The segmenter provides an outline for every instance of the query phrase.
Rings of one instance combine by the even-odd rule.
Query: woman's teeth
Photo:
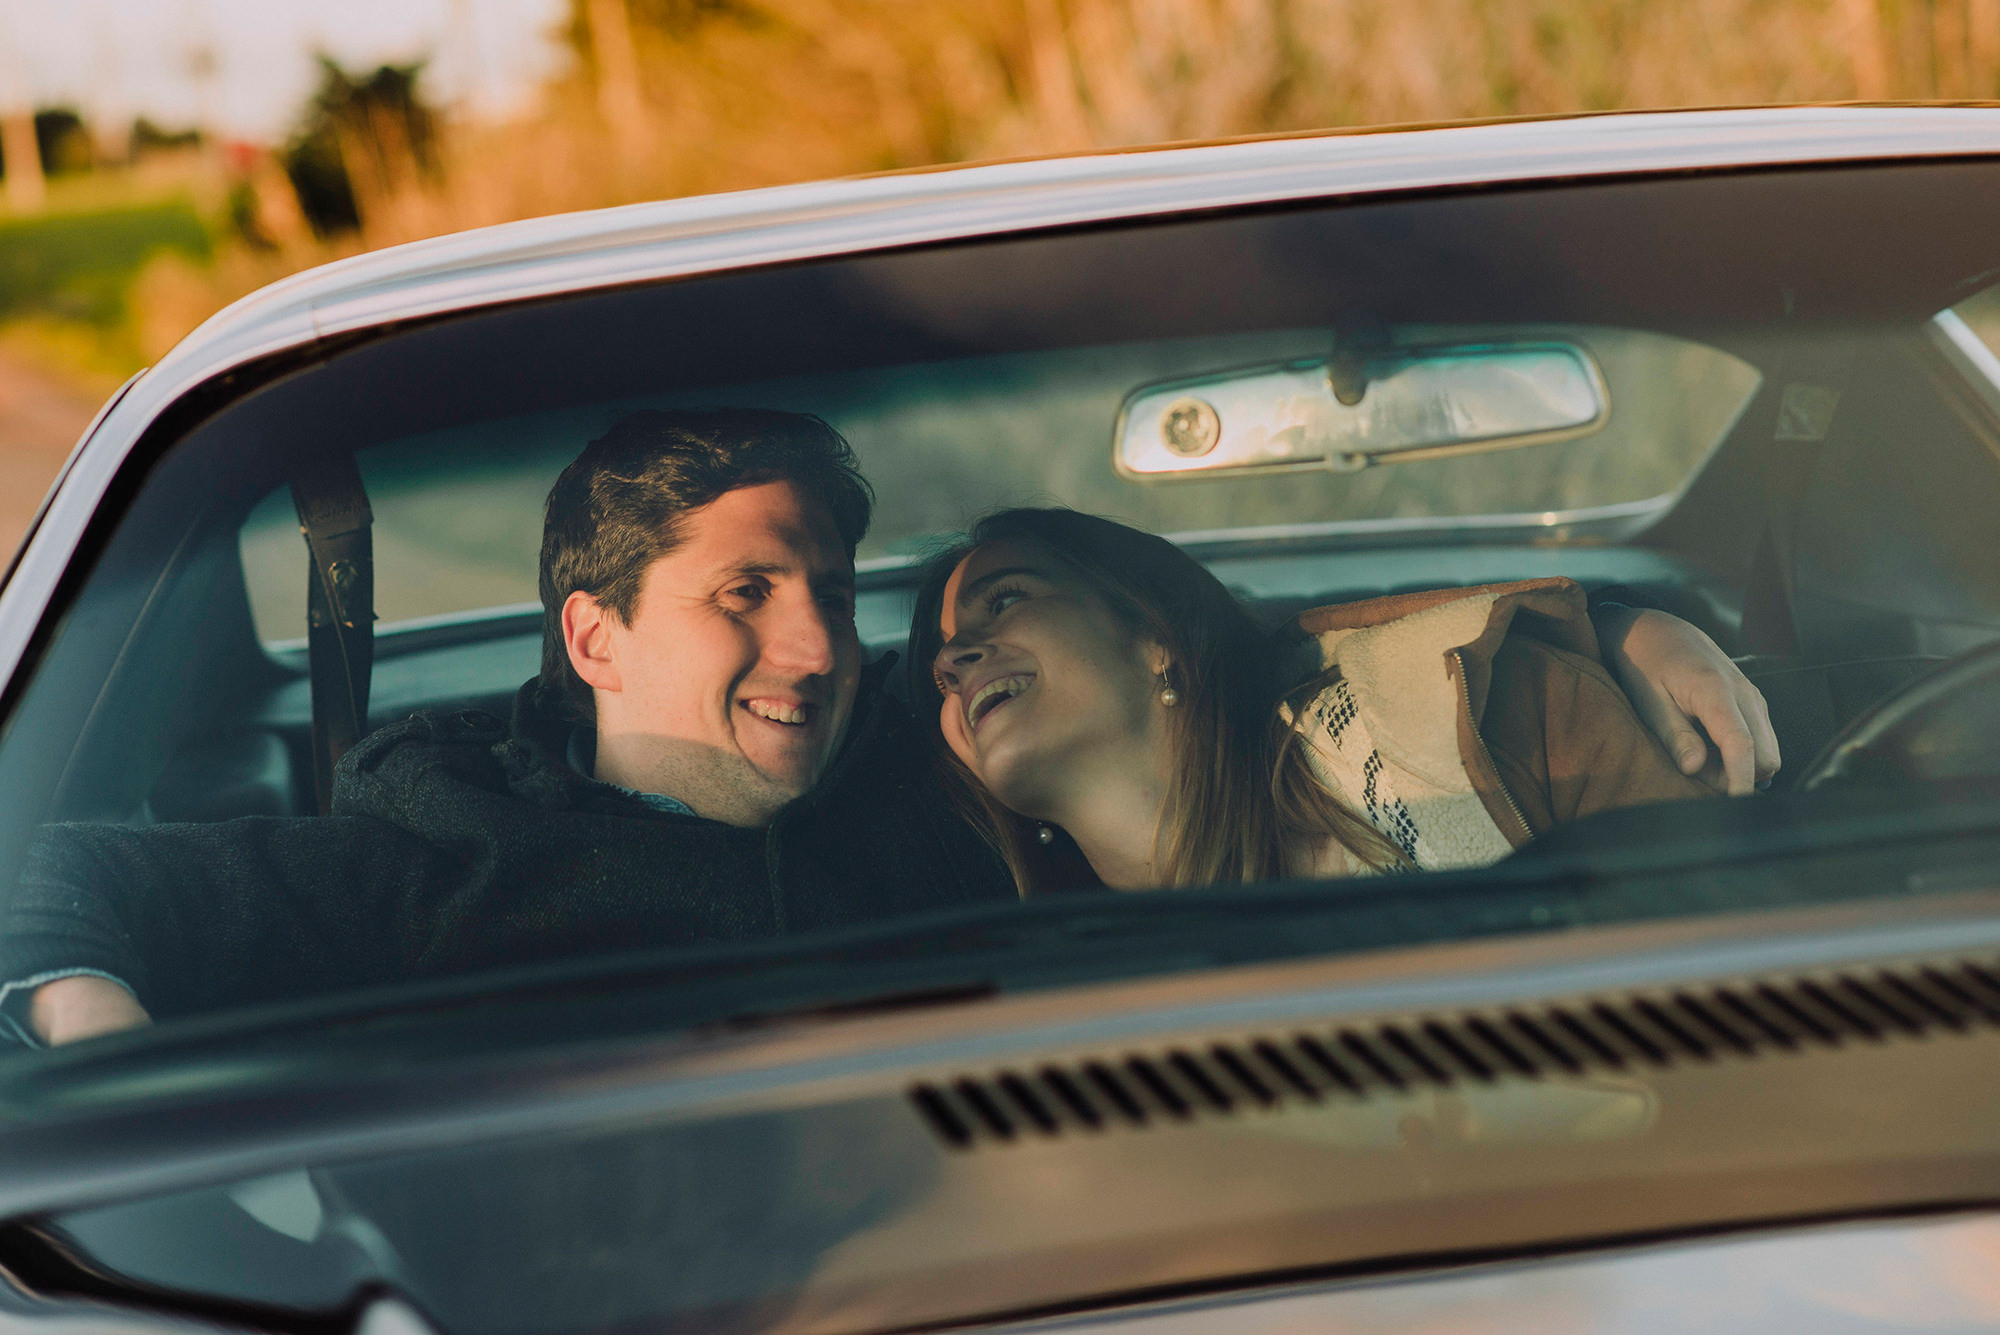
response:
[[[969,722],[976,726],[983,717],[1001,704],[1025,691],[1033,681],[1033,674],[1017,674],[997,679],[980,688],[967,704],[967,714]]]
[[[779,702],[763,700],[746,701],[746,706],[752,713],[769,720],[787,724],[803,724],[807,718],[806,707],[787,705]]]

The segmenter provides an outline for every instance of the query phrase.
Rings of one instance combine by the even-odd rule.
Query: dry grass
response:
[[[407,144],[352,146],[362,236],[334,248],[312,240],[278,207],[266,211],[277,251],[224,253],[205,271],[171,259],[146,276],[134,303],[149,356],[228,300],[283,272],[346,252],[504,220],[648,199],[943,162],[1308,128],[1621,108],[1859,99],[2000,97],[2000,0],[573,0],[575,65],[543,90],[534,112],[509,125],[447,125],[436,179],[398,162]]]

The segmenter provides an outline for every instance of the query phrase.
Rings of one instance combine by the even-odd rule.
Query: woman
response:
[[[1677,768],[1600,664],[1581,588],[1564,579],[1413,595],[1306,612],[1280,637],[1267,633],[1205,568],[1167,541],[1108,520],[1065,510],[1020,509],[989,516],[964,543],[934,560],[921,587],[910,646],[911,700],[935,723],[948,780],[1011,866],[1023,895],[1097,884],[1123,889],[1487,864],[1558,823],[1619,806],[1711,795]]]

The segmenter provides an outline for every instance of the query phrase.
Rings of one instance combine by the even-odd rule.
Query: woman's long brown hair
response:
[[[1001,539],[1031,540],[1053,551],[1077,573],[1130,633],[1162,645],[1180,704],[1171,714],[1176,758],[1156,838],[1155,864],[1165,885],[1181,886],[1276,879],[1308,870],[1294,865],[1296,850],[1312,848],[1331,835],[1368,867],[1400,866],[1398,850],[1317,781],[1278,706],[1292,683],[1283,679],[1281,646],[1205,567],[1167,540],[1101,517],[1056,507],[1001,510],[978,521],[963,541],[931,558],[919,587],[906,668],[912,706],[933,741],[943,779],[962,811],[1003,855],[1023,896],[1100,884],[1073,841],[1061,834],[1048,846],[1038,842],[1039,823],[1007,810],[952,756],[939,728],[942,699],[931,668],[942,645],[940,622],[944,589],[954,568],[975,548]]]

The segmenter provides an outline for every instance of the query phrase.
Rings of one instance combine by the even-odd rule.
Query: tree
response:
[[[16,212],[29,213],[39,210],[45,201],[45,184],[32,111],[27,109],[0,110],[0,174],[4,174],[5,195],[9,206]]]
[[[39,154],[44,171],[50,175],[87,170],[93,165],[95,154],[91,138],[81,116],[70,108],[46,108],[35,112],[34,126]]]
[[[351,73],[322,54],[319,84],[297,129],[282,152],[282,161],[307,219],[320,236],[363,227],[409,189],[438,175],[438,117],[419,87],[423,64],[384,65],[365,75]]]

